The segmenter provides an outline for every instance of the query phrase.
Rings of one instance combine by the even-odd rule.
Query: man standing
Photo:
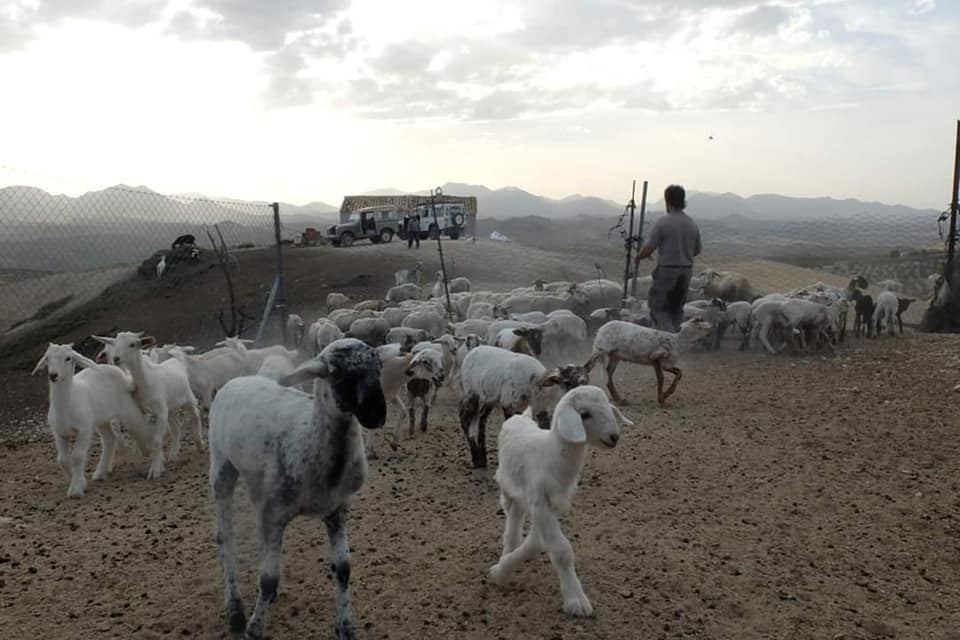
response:
[[[420,216],[416,214],[410,217],[407,229],[407,234],[408,248],[411,248],[415,241],[417,249],[419,249],[420,241]]]
[[[670,185],[665,189],[664,196],[667,213],[655,222],[645,244],[638,253],[636,261],[650,257],[654,251],[658,251],[658,264],[652,274],[652,284],[647,297],[654,328],[675,333],[679,332],[683,317],[683,309],[692,275],[693,258],[700,254],[702,248],[699,228],[693,220],[685,214],[685,190],[680,185]]]

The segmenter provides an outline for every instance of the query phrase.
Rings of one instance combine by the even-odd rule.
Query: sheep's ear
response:
[[[634,426],[634,422],[630,420],[615,406],[611,404],[610,406],[615,416],[623,425],[628,426]]]
[[[47,356],[46,351],[44,354],[36,364],[32,371],[30,375],[34,375],[40,370],[47,365]]]
[[[325,378],[329,375],[329,370],[326,363],[322,360],[318,359],[314,359],[302,365],[292,373],[279,379],[278,384],[285,387],[293,386],[309,382],[317,378]]]
[[[256,342],[255,341],[250,339],[239,339],[239,342],[252,345]]]
[[[514,328],[513,331],[514,335],[522,337],[523,336],[527,334],[527,330],[523,328]]]
[[[106,349],[102,349],[95,355],[95,361],[99,363],[106,363],[107,358]]]
[[[582,444],[586,442],[586,433],[581,419],[578,413],[569,407],[563,407],[557,411],[554,417],[555,428],[558,436],[566,442],[573,444]]]
[[[116,339],[115,338],[92,335],[91,337],[102,344],[109,345],[113,345]]]
[[[140,338],[140,344],[141,348],[149,348],[157,344],[156,338],[152,336],[145,336]]]

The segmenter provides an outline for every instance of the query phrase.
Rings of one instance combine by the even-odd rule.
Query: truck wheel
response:
[[[393,238],[393,231],[390,229],[383,229],[380,234],[379,240],[384,243],[390,243]]]
[[[375,244],[380,244],[381,240],[380,236],[371,236],[370,239],[371,243],[377,245]]]
[[[344,232],[340,237],[340,245],[345,247],[349,247],[353,245],[355,238],[354,234],[348,232]]]
[[[460,235],[460,233],[459,229],[453,229],[449,231],[449,237],[451,240],[455,240],[459,239]]]

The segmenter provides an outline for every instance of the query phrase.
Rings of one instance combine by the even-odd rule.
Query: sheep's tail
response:
[[[607,369],[609,354],[600,350],[594,352],[584,365],[585,375],[589,378],[591,371],[596,364],[600,362],[601,385],[606,386],[608,382],[607,377]]]
[[[601,351],[595,351],[590,357],[584,365],[584,368],[589,375],[592,369],[597,363],[603,359],[606,354]]]

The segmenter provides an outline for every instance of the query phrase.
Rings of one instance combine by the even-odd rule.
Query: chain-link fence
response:
[[[263,300],[248,299],[231,289],[250,277],[266,281],[263,286],[269,287],[275,271],[244,274],[245,256],[253,249],[275,245],[274,211],[270,204],[160,194],[145,188],[113,187],[76,196],[55,195],[36,187],[10,186],[0,189],[0,341],[7,343],[55,321],[68,327],[72,321],[104,309],[117,308],[127,312],[145,292],[169,300],[170,312],[197,318],[198,328],[219,325],[225,333],[255,327],[263,312]],[[190,280],[190,276],[215,269],[224,277],[205,280],[205,290],[180,297],[176,288]],[[128,295],[134,288],[138,296]]]

